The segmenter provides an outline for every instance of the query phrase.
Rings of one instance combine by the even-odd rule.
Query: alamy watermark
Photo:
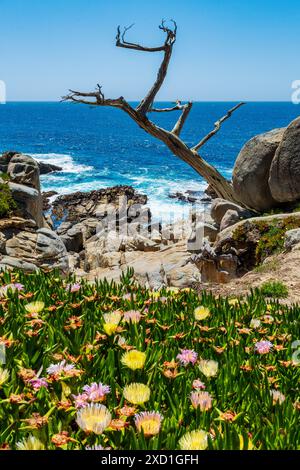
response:
[[[0,80],[0,104],[6,104],[6,85],[4,81]]]
[[[5,344],[1,343],[0,346],[0,367],[6,363],[6,349]]]
[[[300,80],[294,80],[291,86],[294,91],[293,91],[291,96],[291,100],[293,104],[300,104]]]

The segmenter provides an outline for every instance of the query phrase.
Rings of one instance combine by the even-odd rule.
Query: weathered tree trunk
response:
[[[225,179],[216,168],[208,163],[199,155],[198,150],[212,137],[219,131],[222,123],[230,117],[234,111],[245,103],[240,103],[235,106],[224,116],[214,124],[214,129],[191,148],[186,145],[180,137],[180,133],[192,107],[192,102],[183,104],[178,100],[173,108],[152,108],[155,98],[165,79],[172,54],[173,46],[176,40],[177,26],[173,20],[174,28],[172,29],[166,27],[164,21],[159,27],[166,35],[166,40],[162,46],[152,48],[125,41],[125,34],[131,27],[125,28],[122,35],[119,26],[116,39],[116,46],[143,52],[164,52],[164,57],[158,72],[156,80],[154,84],[146,96],[135,109],[122,97],[115,99],[105,99],[104,95],[99,84],[96,91],[87,93],[83,92],[70,90],[70,94],[64,97],[63,100],[86,104],[92,106],[112,106],[123,110],[147,133],[163,142],[170,150],[175,155],[190,166],[209,183],[218,196],[232,202],[240,203],[230,182]],[[179,110],[182,111],[172,131],[169,131],[158,126],[148,119],[147,114],[151,112],[171,112]],[[84,98],[94,98],[95,101],[88,100]]]

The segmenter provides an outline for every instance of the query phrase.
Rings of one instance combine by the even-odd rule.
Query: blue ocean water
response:
[[[171,192],[191,190],[204,191],[206,183],[188,166],[170,153],[166,146],[145,133],[121,111],[110,108],[93,108],[69,103],[39,102],[22,102],[0,105],[0,151],[15,150],[29,154],[40,160],[56,164],[63,167],[63,172],[42,176],[42,190],[56,190],[60,195],[76,191],[87,191],[120,184],[128,184],[149,195],[149,204],[156,217],[163,217],[171,212],[175,213],[182,211],[182,203],[167,197]],[[235,159],[244,143],[253,136],[271,129],[284,126],[300,114],[300,107],[291,103],[278,102],[274,103],[248,103],[241,108],[227,121],[223,124],[221,131],[202,148],[202,156],[217,167],[224,175],[230,177]],[[213,128],[213,123],[227,112],[235,104],[226,102],[195,103],[181,136],[188,145],[194,145]],[[170,130],[178,117],[178,112],[152,114],[151,119]],[[165,107],[168,103],[157,104]]]

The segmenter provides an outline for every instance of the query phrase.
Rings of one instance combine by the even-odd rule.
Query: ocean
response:
[[[61,166],[63,171],[42,176],[42,191],[56,190],[60,195],[78,191],[88,191],[121,184],[132,186],[149,197],[149,205],[155,219],[171,219],[181,215],[188,204],[168,197],[170,193],[183,192],[189,190],[203,192],[207,185],[204,180],[188,166],[170,153],[164,144],[148,135],[126,116],[122,111],[109,108],[94,108],[68,103],[46,102],[12,102],[0,106],[0,152],[13,150],[31,155],[36,159]],[[219,133],[202,148],[201,155],[220,170],[224,176],[230,178],[236,157],[245,142],[255,135],[272,129],[285,126],[300,114],[300,107],[291,103],[283,102],[257,102],[247,104],[241,108],[223,125]],[[187,145],[194,145],[213,128],[214,122],[224,115],[234,104],[229,102],[199,102],[195,103],[181,135]],[[161,126],[171,129],[179,116],[178,111],[170,113],[153,113],[150,118]],[[166,106],[172,103],[157,103],[157,106]]]

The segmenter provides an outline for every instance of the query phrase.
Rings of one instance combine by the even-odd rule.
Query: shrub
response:
[[[288,289],[285,284],[279,281],[269,281],[262,284],[259,290],[262,296],[266,297],[277,298],[286,298],[288,295]]]
[[[0,218],[2,218],[10,214],[17,207],[10,190],[7,184],[3,183],[0,183]]]

